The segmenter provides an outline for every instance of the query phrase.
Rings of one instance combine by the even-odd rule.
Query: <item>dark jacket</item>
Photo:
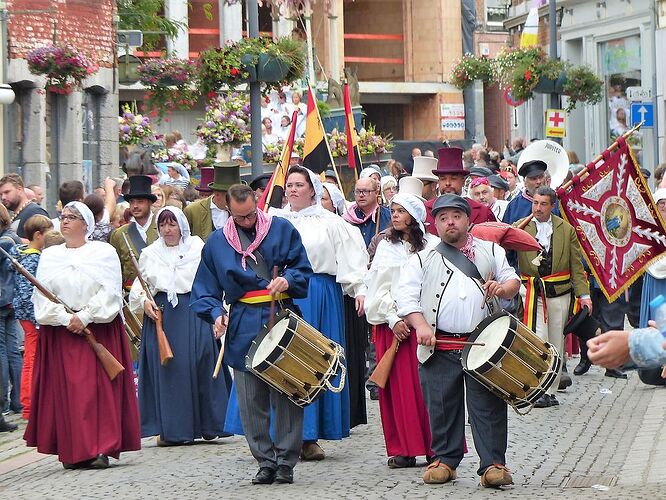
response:
[[[0,260],[0,307],[4,307],[11,306],[13,301],[15,281],[15,274],[11,263],[7,257],[2,254]],[[21,243],[18,237],[12,230],[5,230],[0,235],[0,247],[11,255],[14,245]]]

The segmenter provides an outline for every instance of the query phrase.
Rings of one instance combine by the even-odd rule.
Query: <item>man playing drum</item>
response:
[[[492,298],[512,299],[518,291],[520,282],[512,267],[507,263],[504,250],[497,245],[474,238],[468,231],[471,210],[467,201],[458,195],[446,194],[438,198],[432,209],[441,242],[437,247],[424,250],[411,257],[403,269],[395,295],[398,313],[416,332],[419,349],[419,374],[423,393],[430,419],[434,457],[423,476],[426,484],[441,484],[456,479],[456,468],[463,458],[465,441],[464,386],[475,446],[480,458],[479,473],[483,487],[497,487],[512,484],[512,478],[505,466],[505,454],[507,446],[507,404],[462,370],[461,359],[462,344],[436,342],[442,340],[463,342],[481,321],[491,313]]]
[[[248,186],[238,184],[230,187],[226,195],[230,216],[223,229],[215,231],[210,235],[203,249],[201,260],[192,288],[190,306],[204,320],[213,324],[217,337],[227,332],[225,346],[225,360],[234,369],[236,390],[242,424],[249,447],[260,468],[252,482],[256,484],[293,483],[293,468],[299,459],[303,436],[303,409],[291,402],[287,396],[270,387],[267,383],[246,370],[245,358],[253,341],[264,325],[269,323],[271,296],[278,296],[283,304],[294,309],[292,299],[306,297],[312,269],[298,232],[288,220],[268,216],[257,209],[254,191]],[[271,406],[274,411],[274,439],[270,434]],[[231,306],[229,313],[224,309],[223,298]],[[277,277],[271,278],[270,270],[277,268]]]

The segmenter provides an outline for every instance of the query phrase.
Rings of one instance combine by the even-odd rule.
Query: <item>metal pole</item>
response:
[[[261,97],[260,82],[253,82],[249,84],[250,94],[251,122],[251,132],[252,176],[255,177],[263,173],[263,159],[262,142],[261,119]],[[259,38],[258,0],[247,0],[246,3],[248,18],[248,33],[251,38]]]
[[[657,18],[657,8],[656,1],[652,0],[650,10],[651,18],[651,26],[650,33],[652,52],[652,79],[651,83],[652,89],[653,117],[653,155],[654,155],[652,167],[653,172],[656,167],[660,162],[659,133],[658,106],[657,89],[657,58],[656,53],[657,49],[656,42]],[[659,187],[655,185],[655,189]]]
[[[549,0],[549,54],[551,59],[558,59],[557,48],[557,23],[556,0]],[[559,109],[560,103],[559,94],[555,92],[550,94],[550,109]],[[558,142],[561,143],[561,139],[554,139]]]

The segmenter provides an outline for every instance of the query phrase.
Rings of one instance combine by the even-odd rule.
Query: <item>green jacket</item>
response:
[[[552,269],[553,274],[566,271],[571,273],[571,281],[554,285],[555,292],[559,295],[563,294],[572,288],[576,297],[589,294],[589,286],[583,266],[581,248],[574,229],[571,225],[558,216],[552,215],[553,228],[552,243],[553,256]],[[532,276],[539,276],[538,267],[531,261],[537,257],[538,251],[518,251],[518,266],[520,273]],[[525,228],[526,232],[536,237],[536,224],[533,219]],[[518,225],[522,221],[517,221],[514,225]]]
[[[130,286],[136,277],[136,273],[131,261],[128,250],[122,235],[127,234],[130,224],[134,224],[133,221],[114,230],[111,234],[109,242],[115,249],[119,257],[121,263],[123,284],[125,286]],[[154,215],[147,231],[147,240],[146,244],[149,245],[158,239],[158,233],[156,225],[156,218]],[[137,262],[140,254],[137,250],[128,234],[127,237],[135,256],[137,257]]]
[[[210,205],[212,196],[210,196],[191,203],[184,209],[184,213],[188,221],[192,235],[198,236],[205,242],[210,234],[212,233],[214,226],[213,227],[212,215]]]

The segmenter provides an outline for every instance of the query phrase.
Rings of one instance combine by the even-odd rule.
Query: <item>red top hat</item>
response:
[[[207,193],[212,193],[212,190],[208,186],[209,183],[213,182],[214,174],[214,168],[210,167],[205,167],[200,169],[201,178],[199,185],[195,187],[196,191]]]
[[[438,164],[437,169],[432,171],[436,175],[452,174],[455,175],[469,175],[468,171],[464,169],[462,160],[463,152],[462,148],[451,147],[449,148],[442,148],[438,150]]]

